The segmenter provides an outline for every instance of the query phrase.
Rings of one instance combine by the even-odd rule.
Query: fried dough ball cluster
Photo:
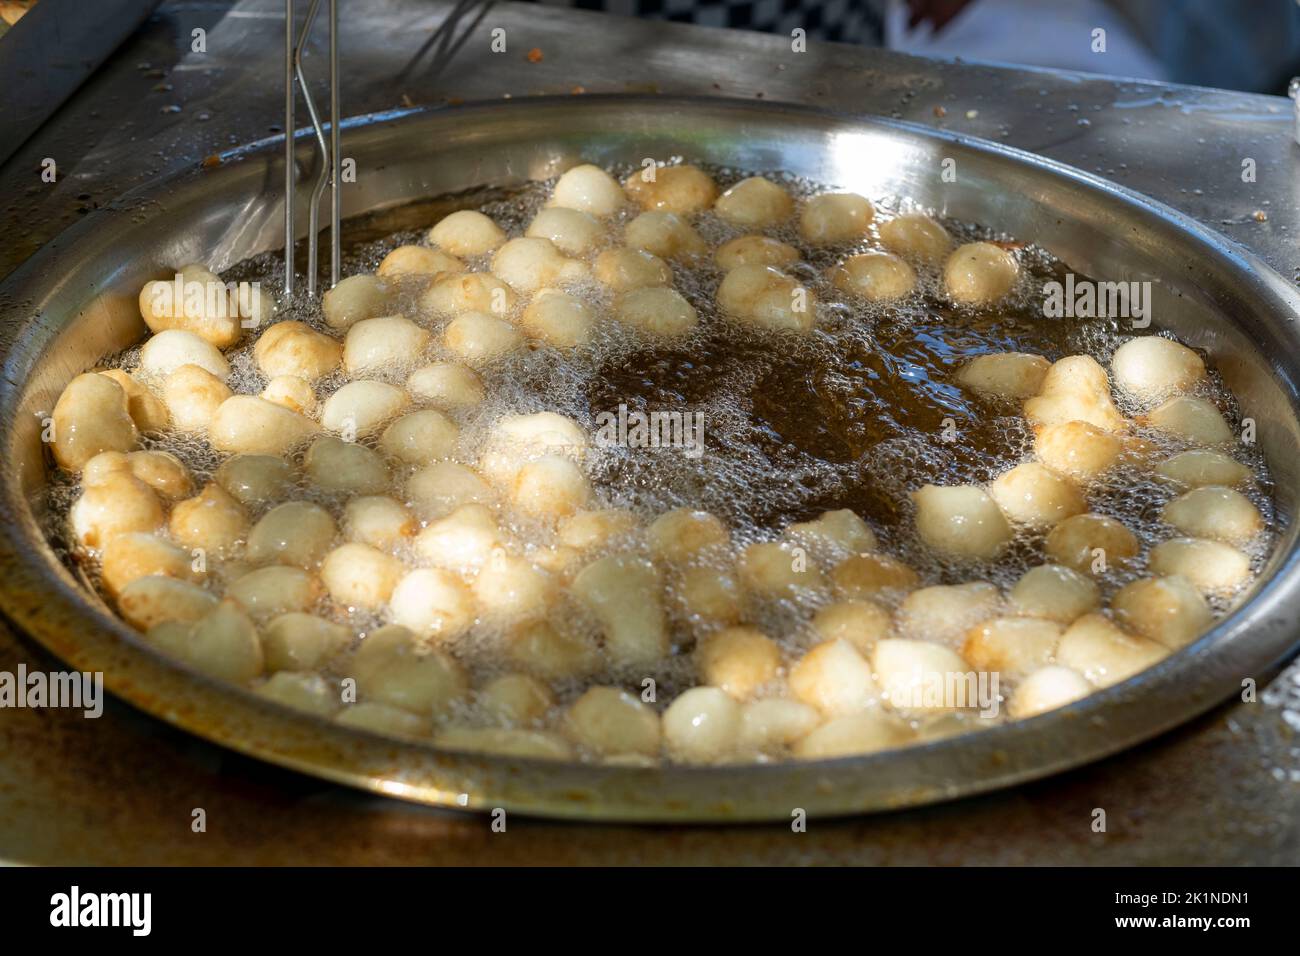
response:
[[[774,180],[751,176],[722,191],[708,172],[686,164],[641,169],[621,183],[600,167],[582,164],[567,171],[520,236],[475,209],[454,212],[433,225],[424,243],[395,247],[373,273],[350,276],[324,295],[318,321],[278,318],[269,297],[255,299],[251,323],[193,308],[159,309],[148,285],[139,298],[149,335],[133,368],[85,373],[69,382],[52,412],[53,460],[80,481],[68,528],[123,619],[187,668],[251,687],[270,700],[350,727],[515,757],[638,765],[836,758],[903,746],[1003,709],[1016,719],[1042,714],[1124,680],[1199,637],[1216,619],[1210,601],[1236,592],[1254,577],[1248,550],[1266,524],[1248,495],[1252,471],[1233,458],[1228,422],[1196,389],[1207,373],[1200,356],[1168,338],[1137,337],[1115,351],[1109,372],[1091,357],[998,353],[971,358],[955,380],[983,401],[1017,403],[1034,430],[1033,455],[984,485],[924,485],[912,496],[919,542],[957,569],[993,561],[1028,534],[1042,559],[1006,588],[978,576],[938,585],[889,552],[860,514],[826,510],[752,540],[712,513],[685,506],[650,516],[620,508],[591,481],[602,451],[580,422],[553,411],[515,410],[478,424],[489,367],[522,348],[584,349],[610,321],[653,343],[688,337],[703,321],[695,305],[675,287],[675,265],[699,261],[718,271],[715,311],[744,328],[807,336],[818,327],[818,301],[794,270],[804,255],[772,230],[835,255],[824,288],[847,298],[886,303],[912,296],[926,274],[960,307],[995,308],[1020,282],[1017,255],[992,242],[957,244],[939,222],[915,212],[880,221],[867,198],[835,192],[800,200]],[[1089,488],[1139,452],[1138,428],[1163,434],[1181,450],[1145,466],[1173,491],[1161,514],[1170,534],[1147,553],[1120,520],[1090,511]],[[169,439],[204,448],[216,465],[200,468],[165,450]],[[707,212],[733,233],[713,248],[696,226]],[[186,265],[185,280],[220,283],[203,265]]]

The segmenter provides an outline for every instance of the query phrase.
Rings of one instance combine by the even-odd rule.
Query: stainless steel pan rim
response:
[[[230,152],[215,167],[184,171],[101,209],[48,245],[0,286],[1,419],[5,459],[0,496],[0,605],[17,626],[77,670],[102,671],[112,693],[156,717],[238,751],[324,778],[427,804],[585,819],[662,822],[788,820],[796,807],[818,817],[925,804],[1000,788],[1096,760],[1162,733],[1236,694],[1247,677],[1262,683],[1296,646],[1300,588],[1294,509],[1297,489],[1296,436],[1300,295],[1253,256],[1185,216],[1089,174],[1003,146],[885,119],[849,117],[794,106],[701,98],[587,96],[532,99],[360,118],[349,123],[344,152],[375,174],[372,188],[345,198],[345,216],[509,178],[548,175],[579,158],[633,162],[661,147],[691,158],[749,169],[788,169],[843,186],[914,195],[927,206],[1039,241],[1081,271],[1115,241],[1114,267],[1156,278],[1177,332],[1209,349],[1248,413],[1258,415],[1284,529],[1264,577],[1248,601],[1199,641],[1125,683],[1043,716],[901,750],[829,761],[719,767],[612,768],[447,752],[317,720],[206,677],[154,653],[78,582],[45,542],[29,501],[45,477],[37,423],[64,382],[133,335],[128,312],[141,278],[188,255],[221,267],[274,245],[278,138]],[[968,182],[941,186],[930,162],[953,157]]]

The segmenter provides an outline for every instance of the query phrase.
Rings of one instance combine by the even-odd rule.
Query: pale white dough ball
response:
[[[870,663],[854,646],[843,640],[825,641],[813,647],[792,667],[788,678],[789,688],[795,698],[829,716],[860,712],[878,702],[880,694]]]
[[[319,675],[286,671],[282,671],[273,674],[255,690],[261,696],[292,708],[325,717],[331,716],[341,708],[342,702],[337,690]]]
[[[770,266],[780,268],[791,265],[799,261],[801,256],[798,250],[788,244],[766,236],[756,235],[749,235],[730,240],[717,247],[714,253],[714,259],[719,268],[728,271],[742,265]]]
[[[800,546],[786,542],[758,542],[748,546],[741,552],[737,562],[738,578],[749,594],[770,599],[795,599],[824,588],[826,582],[818,565]]]
[[[831,720],[812,731],[794,744],[792,752],[797,758],[807,760],[840,758],[865,754],[902,746],[913,737],[907,727],[882,712],[867,712],[841,716]]]
[[[468,693],[468,680],[462,667],[450,656],[420,640],[408,629],[399,625],[388,625],[372,632],[363,639],[352,661],[351,675],[356,679],[360,699],[399,708],[428,720],[445,714]]]
[[[734,319],[766,329],[808,332],[812,330],[816,316],[816,300],[812,293],[796,280],[775,268],[761,265],[741,265],[731,270],[720,285],[717,294],[717,304],[723,311]]]
[[[905,258],[928,264],[938,264],[948,256],[952,248],[952,238],[944,227],[927,215],[919,213],[907,213],[879,225],[879,233],[882,244],[888,251]]]
[[[1187,536],[1212,539],[1234,545],[1248,542],[1263,530],[1264,522],[1259,510],[1241,493],[1229,488],[1207,485],[1186,492],[1167,504],[1162,511],[1163,520]]]
[[[785,536],[796,541],[804,541],[816,546],[820,546],[842,553],[860,553],[875,550],[877,546],[876,535],[863,519],[850,509],[839,509],[825,512],[813,520],[793,523],[786,528]]]
[[[974,242],[960,246],[950,254],[944,265],[943,273],[944,287],[949,297],[958,304],[974,306],[990,305],[1006,297],[1013,290],[1019,275],[1019,264],[1013,254],[989,242]]]
[[[306,417],[274,403],[255,396],[233,395],[222,403],[213,414],[208,427],[208,439],[216,450],[231,453],[282,457],[318,432],[318,426]]]
[[[908,594],[899,605],[896,617],[897,629],[902,637],[954,643],[971,627],[1000,613],[1002,604],[1002,596],[994,585],[982,580],[958,585],[937,585],[918,589]]]
[[[515,624],[544,617],[560,598],[560,591],[556,579],[525,557],[507,554],[500,550],[494,550],[488,561],[484,562],[473,582],[473,591],[483,618],[495,624]]]
[[[359,274],[342,279],[335,287],[325,292],[322,298],[322,310],[326,324],[335,330],[346,331],[358,321],[385,314],[391,293],[389,285],[379,277],[368,274]]]
[[[108,539],[101,556],[101,582],[110,596],[117,596],[133,581],[152,575],[164,575],[183,580],[191,580],[196,576],[192,570],[192,559],[189,552],[150,532],[122,532]]]
[[[1179,396],[1165,402],[1150,412],[1143,420],[1147,425],[1175,438],[1198,445],[1209,445],[1225,443],[1233,439],[1233,432],[1215,404],[1203,398],[1191,396]]]
[[[731,627],[705,637],[696,648],[695,655],[698,672],[705,683],[719,688],[737,699],[749,698],[778,676],[781,670],[782,656],[779,646],[762,632],[752,627]]]
[[[588,267],[580,260],[568,258],[548,239],[533,237],[510,239],[496,251],[492,261],[492,272],[519,293],[530,294],[540,289],[583,278],[588,274]]]
[[[555,705],[555,698],[548,686],[534,676],[520,673],[507,673],[493,679],[483,686],[476,695],[476,704],[493,722],[508,726],[526,726],[539,723]]]
[[[1096,514],[1084,514],[1067,518],[1054,527],[1045,540],[1044,549],[1047,556],[1057,563],[1084,574],[1103,575],[1117,568],[1124,568],[1139,552],[1138,541],[1131,531],[1116,519]]]
[[[202,432],[207,430],[215,413],[222,403],[231,397],[233,393],[221,379],[197,365],[182,365],[167,375],[163,382],[162,393],[171,423],[180,432]]]
[[[722,521],[709,512],[685,508],[680,508],[663,513],[647,527],[647,538],[652,554],[659,560],[669,562],[680,562],[690,560],[702,551],[727,546],[730,541],[730,532]]]
[[[517,668],[545,680],[564,680],[583,676],[592,672],[598,661],[598,653],[594,643],[580,635],[561,630],[547,620],[526,621],[508,635],[504,652],[506,659]]]
[[[559,455],[546,455],[524,464],[516,474],[510,493],[512,503],[522,512],[533,517],[554,519],[571,514],[587,504],[592,495],[591,487],[580,467],[569,458]]]
[[[317,671],[345,649],[352,638],[350,628],[305,612],[289,612],[276,617],[266,625],[263,635],[263,644],[266,666],[269,671]]]
[[[491,510],[482,504],[465,504],[445,517],[433,521],[418,533],[415,542],[416,551],[424,559],[435,566],[462,572],[479,569],[508,541]]]
[[[639,518],[631,511],[614,508],[604,508],[597,510],[581,510],[567,517],[558,524],[558,540],[561,545],[582,552],[595,550],[632,533],[639,526]]]
[[[599,686],[589,689],[573,703],[565,714],[563,728],[567,736],[580,747],[599,755],[638,754],[654,756],[659,753],[661,741],[661,723],[657,713],[634,696],[617,687]]]
[[[549,454],[562,454],[578,463],[582,460],[590,441],[582,427],[573,420],[554,412],[539,412],[531,414],[510,414],[503,416],[491,427],[480,461],[481,470],[493,481],[508,486],[520,468],[529,460]]]
[[[426,247],[410,245],[402,245],[389,252],[380,263],[376,271],[379,277],[433,276],[442,273],[464,271],[464,265],[459,259],[442,251]]]
[[[477,473],[468,467],[455,462],[439,461],[422,467],[408,478],[405,488],[408,504],[422,517],[429,520],[445,516],[463,505],[477,503],[490,503],[493,498],[492,490]]]
[[[342,523],[345,535],[349,540],[372,546],[380,550],[391,551],[400,548],[419,531],[419,522],[402,504],[391,498],[383,495],[364,495],[349,499],[344,509]]]
[[[195,333],[178,329],[169,329],[154,335],[147,340],[140,353],[140,368],[147,375],[162,379],[183,365],[196,365],[224,381],[229,377],[231,369],[229,363],[218,349]]]
[[[660,574],[651,562],[634,554],[620,553],[600,558],[586,565],[572,581],[571,592],[598,622],[605,638],[605,651],[612,663],[624,667],[643,667],[655,664],[669,652],[670,640],[667,619],[663,604],[663,587]]]
[[[948,647],[931,641],[891,638],[877,642],[870,660],[884,700],[893,708],[906,711],[942,711],[980,707],[982,702],[970,697],[965,677],[971,670],[970,665],[957,653]]]
[[[147,631],[157,625],[168,621],[195,622],[217,606],[219,598],[195,584],[169,576],[149,575],[130,582],[122,591],[118,598],[118,609],[127,622],[140,631]]]
[[[725,625],[737,623],[743,615],[743,595],[734,574],[729,571],[706,565],[696,565],[683,568],[678,571],[674,596],[683,616],[695,625],[706,624]]]
[[[901,258],[890,253],[870,252],[849,257],[831,272],[832,284],[840,291],[861,297],[869,301],[892,301],[909,295],[917,285],[915,271]]]
[[[465,209],[454,212],[443,218],[429,230],[428,237],[430,244],[457,257],[471,257],[483,255],[497,248],[506,238],[505,232],[488,216],[478,211]]]
[[[537,293],[519,318],[519,326],[528,336],[559,348],[572,348],[589,344],[596,321],[596,315],[588,305],[573,295],[557,289],[542,289]]]
[[[129,412],[126,394],[121,385],[108,377],[86,372],[74,378],[59,397],[52,414],[53,430],[53,453],[60,466],[72,471],[80,470],[94,456],[104,451],[127,452],[137,444],[138,434]]]
[[[326,510],[312,502],[296,501],[279,505],[269,511],[254,524],[248,535],[245,555],[249,561],[260,564],[274,562],[310,569],[314,568],[328,550],[338,532],[334,520]]]
[[[1192,449],[1172,456],[1157,466],[1156,471],[1158,475],[1178,485],[1189,488],[1210,485],[1233,487],[1246,483],[1252,476],[1251,469],[1223,453],[1204,449]]]
[[[516,327],[507,320],[481,312],[467,312],[459,315],[448,324],[443,331],[442,342],[445,348],[461,361],[472,366],[484,365],[518,349],[524,344],[524,339]]]
[[[257,628],[236,602],[226,599],[190,626],[183,642],[165,642],[164,649],[205,674],[240,684],[244,684],[261,674],[263,669],[263,654]]]
[[[292,468],[283,458],[271,455],[241,454],[229,458],[221,464],[215,475],[215,482],[244,505],[258,505],[278,500],[287,494],[292,483]]]
[[[315,411],[317,402],[314,390],[309,382],[297,376],[280,376],[270,380],[259,397],[309,418]]]
[[[965,387],[983,396],[999,399],[1020,400],[1038,395],[1051,364],[1041,355],[1016,352],[1005,352],[978,356],[962,367],[957,375],[957,380]]]
[[[974,485],[958,486],[944,486],[926,485],[912,495],[916,510],[916,527],[923,541],[932,548],[949,555],[965,558],[987,558],[997,554],[1011,539],[1013,531],[996,502],[984,489]]]
[[[254,357],[259,370],[269,379],[290,374],[314,383],[334,371],[339,365],[343,349],[338,341],[313,329],[305,323],[294,320],[285,320],[272,325],[261,334],[254,347]]]
[[[362,376],[368,373],[409,365],[416,360],[429,342],[431,333],[400,314],[366,319],[357,322],[348,330],[343,347],[343,365],[349,376]]]
[[[1155,641],[1126,633],[1108,618],[1100,613],[1090,613],[1076,620],[1062,636],[1056,652],[1056,663],[1080,672],[1094,685],[1104,687],[1121,682],[1154,664],[1169,654],[1169,649]]]
[[[340,725],[389,736],[406,737],[428,737],[431,728],[429,721],[399,708],[373,702],[359,702],[344,708],[335,718]]]
[[[595,165],[585,164],[571,168],[558,178],[548,205],[582,211],[598,217],[608,216],[618,211],[626,201],[622,189],[613,176]]]
[[[187,468],[177,457],[168,452],[152,450],[130,452],[126,456],[126,470],[144,482],[161,495],[172,500],[190,496],[193,490],[193,481]],[[89,484],[88,479],[83,476],[83,484]]]
[[[476,272],[460,274],[449,274],[437,277],[422,294],[420,302],[424,309],[436,315],[456,315],[466,312],[480,312],[503,316],[513,311],[520,298],[509,285],[490,273]]]
[[[1175,650],[1192,642],[1213,624],[1213,613],[1200,593],[1190,581],[1180,576],[1143,578],[1128,584],[1113,596],[1111,605],[1121,623],[1131,630]]]
[[[1082,493],[1073,481],[1036,462],[1027,462],[1016,466],[1001,475],[990,484],[988,493],[1011,521],[1038,530],[1054,527],[1061,520],[1086,511],[1086,502]]]
[[[453,639],[467,631],[474,621],[475,611],[473,598],[469,590],[458,577],[446,571],[430,568],[421,568],[408,572],[394,587],[388,603],[392,621],[408,628],[418,635],[430,636],[442,641]]]
[[[1086,481],[1098,477],[1113,467],[1119,459],[1123,449],[1121,441],[1109,432],[1083,421],[1069,421],[1046,425],[1037,431],[1034,447],[1035,454],[1049,469]]]
[[[369,610],[378,610],[388,603],[394,589],[404,573],[402,563],[396,558],[364,544],[349,542],[330,551],[323,560],[320,573],[322,581],[332,598],[341,605]]]
[[[1204,361],[1193,350],[1169,339],[1153,335],[1131,339],[1115,351],[1110,363],[1116,386],[1139,401],[1157,401],[1174,393],[1187,391],[1204,378],[1206,373]]]
[[[593,266],[593,274],[597,281],[619,293],[641,288],[672,285],[673,275],[671,268],[659,257],[641,249],[623,247],[604,250],[597,256]]]
[[[460,364],[448,362],[438,362],[415,370],[407,379],[406,389],[413,398],[444,410],[471,408],[481,403],[486,395],[481,379],[474,371]]]
[[[1007,597],[1009,609],[1018,614],[1068,624],[1099,605],[1099,591],[1095,581],[1068,567],[1052,564],[1046,564],[1029,569],[1009,591]]]
[[[170,419],[167,407],[161,399],[130,375],[121,369],[107,369],[96,373],[117,382],[125,393],[128,413],[139,432],[163,432],[168,426]]]
[[[406,414],[385,428],[378,445],[385,453],[406,464],[423,465],[436,460],[450,458],[454,452],[459,438],[459,428],[440,412],[431,408]]]
[[[244,540],[250,530],[250,523],[246,512],[241,504],[216,483],[209,483],[197,496],[177,503],[173,508],[169,520],[169,530],[174,540],[185,548],[204,550],[214,556],[221,556],[231,552]]]
[[[1033,425],[1042,426],[1079,421],[1087,423],[1107,432],[1121,431],[1127,423],[1107,393],[1087,393],[1080,391],[1045,391],[1041,394],[1028,399],[1023,403],[1023,414]]]
[[[681,693],[669,706],[662,716],[663,741],[668,754],[675,760],[686,763],[706,764],[722,762],[734,755],[741,729],[741,707],[728,693],[716,687],[698,686]]]
[[[1251,576],[1250,557],[1235,548],[1218,541],[1199,538],[1183,537],[1162,542],[1150,551],[1148,562],[1150,570],[1159,575],[1177,575],[1185,578],[1198,588],[1209,593],[1228,593],[1248,582]]]
[[[1070,355],[1052,363],[1043,379],[1041,394],[1059,393],[1097,395],[1109,393],[1109,377],[1102,365],[1089,355]]]
[[[874,217],[874,210],[871,203],[864,197],[851,193],[819,195],[807,200],[800,215],[799,230],[804,240],[815,245],[824,245],[856,241],[865,236]]]
[[[614,315],[619,322],[649,335],[667,338],[682,336],[693,330],[698,325],[698,314],[695,308],[675,290],[665,287],[651,286],[631,290],[619,296],[614,307]]]
[[[343,434],[350,438],[361,438],[373,434],[403,411],[409,403],[409,396],[402,388],[379,381],[359,380],[349,382],[337,389],[322,405],[321,424],[329,431]]]
[[[525,233],[526,237],[547,239],[563,252],[571,256],[584,256],[604,243],[606,236],[606,226],[589,212],[557,206],[541,209],[530,223]]]
[[[1051,662],[1057,644],[1065,629],[1064,625],[1057,621],[1028,617],[1000,617],[978,624],[968,632],[961,648],[962,657],[979,671],[999,674],[1001,679],[1018,679]]]
[[[183,266],[169,278],[145,283],[138,297],[140,313],[150,331],[156,333],[170,329],[178,329],[195,333],[218,348],[227,348],[235,343],[242,334],[240,323],[240,300],[218,276],[201,264],[194,263]],[[258,301],[250,310],[254,317],[260,315],[262,305]],[[181,284],[178,291],[176,280],[179,274]]]
[[[642,213],[625,226],[624,241],[628,248],[646,252],[662,259],[677,259],[701,256],[708,252],[709,246],[690,224],[682,217],[670,212],[651,211]]]
[[[810,626],[815,635],[822,641],[844,640],[864,654],[869,654],[877,641],[892,635],[893,629],[892,616],[883,606],[867,600],[851,600],[832,603],[819,610],[811,620]]]
[[[768,698],[746,702],[742,706],[738,747],[743,751],[772,752],[782,750],[808,734],[821,723],[822,718],[817,710],[799,701],[780,698]]]
[[[390,479],[389,469],[380,455],[370,448],[329,436],[318,438],[310,447],[304,459],[304,474],[313,486],[328,493],[336,493],[370,495],[382,493],[389,487]]]
[[[321,583],[311,574],[301,568],[278,565],[272,565],[248,572],[233,580],[227,590],[227,597],[236,600],[255,620],[265,621],[287,613],[308,611],[321,597]]]
[[[1020,683],[1012,694],[1008,703],[1008,712],[1014,719],[1023,719],[1065,706],[1086,696],[1093,691],[1093,685],[1080,673],[1067,667],[1052,665],[1037,670]]]

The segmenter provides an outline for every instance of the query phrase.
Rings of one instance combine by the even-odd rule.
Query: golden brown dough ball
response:
[[[756,176],[744,179],[728,189],[717,199],[714,206],[715,212],[724,220],[736,227],[751,229],[762,229],[778,225],[790,218],[794,211],[794,201],[787,190],[770,180]]]
[[[709,175],[696,167],[685,164],[659,167],[653,170],[644,169],[632,174],[623,184],[629,198],[643,209],[669,212],[681,215],[692,215],[710,207],[717,196],[717,185]]]

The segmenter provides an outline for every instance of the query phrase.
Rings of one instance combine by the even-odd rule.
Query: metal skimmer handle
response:
[[[307,292],[310,297],[317,293],[318,267],[319,207],[326,184],[331,188],[330,218],[331,266],[330,288],[339,281],[341,254],[340,227],[341,202],[340,189],[338,31],[338,0],[329,0],[329,45],[330,135],[327,139],[303,70],[303,54],[322,0],[311,0],[302,29],[294,39],[294,0],[285,0],[285,198],[284,202],[285,266],[284,292],[288,295],[294,294],[296,281],[294,259],[296,183],[297,173],[295,151],[295,114],[297,90],[301,89],[320,154],[319,172],[312,190],[307,239],[308,244]]]

